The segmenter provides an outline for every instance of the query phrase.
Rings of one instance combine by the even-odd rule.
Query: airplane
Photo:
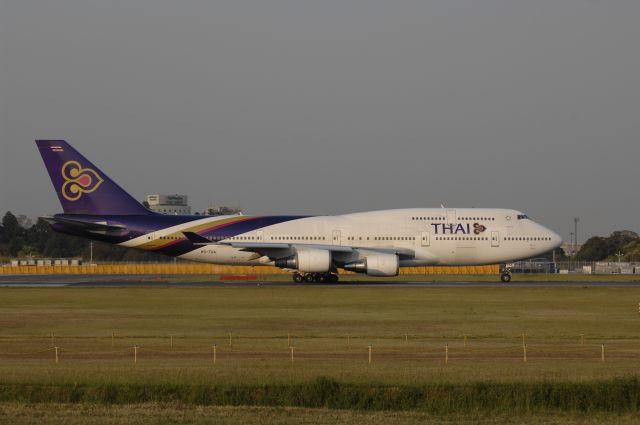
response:
[[[373,211],[330,216],[284,215],[245,216],[241,214],[217,216],[165,215],[148,210],[64,140],[35,140],[63,209],[64,213],[43,218],[58,232],[193,261],[226,265],[275,266],[291,272],[294,282],[338,282],[338,269],[380,277],[397,276],[402,267],[500,264],[500,278],[504,283],[512,280],[508,262],[537,256],[559,247],[562,241],[558,234],[532,220],[522,212],[510,209],[480,208],[414,208]]]

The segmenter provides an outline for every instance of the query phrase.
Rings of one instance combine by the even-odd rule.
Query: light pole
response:
[[[578,246],[578,222],[580,221],[579,217],[574,217],[574,224],[575,242],[575,250],[577,254]]]
[[[618,260],[619,273],[622,273],[621,266],[620,267],[621,257],[625,255],[625,254],[620,251],[619,251],[614,254],[617,256]]]
[[[575,251],[574,236],[574,232],[570,232],[570,237],[571,253],[572,256],[575,255]]]

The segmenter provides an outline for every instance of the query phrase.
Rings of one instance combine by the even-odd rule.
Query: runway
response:
[[[0,287],[27,288],[78,287],[96,288],[103,287],[201,287],[253,287],[257,286],[272,287],[302,287],[306,286],[341,287],[375,287],[398,288],[410,287],[441,288],[511,287],[517,288],[550,287],[570,288],[575,287],[640,287],[640,282],[600,281],[526,281],[518,282],[517,279],[507,284],[502,283],[498,279],[494,282],[460,281],[387,281],[383,280],[349,281],[334,283],[295,283],[289,280],[275,281],[252,280],[246,281],[238,280],[230,281],[208,280],[204,277],[195,276],[121,275],[10,275],[0,277]]]

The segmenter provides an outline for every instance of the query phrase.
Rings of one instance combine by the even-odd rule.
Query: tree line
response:
[[[51,226],[43,219],[39,219],[32,225],[21,223],[17,216],[8,211],[3,217],[0,229],[0,259],[6,261],[12,258],[82,258],[86,260],[90,259],[90,241],[80,237],[58,233],[52,230]],[[102,242],[93,241],[93,260],[101,262],[163,262],[174,261],[171,257],[155,253],[151,253],[117,246]]]
[[[640,237],[636,232],[628,231],[616,231],[607,237],[595,236],[588,239],[576,254],[575,259],[579,261],[618,261],[618,256],[615,254],[622,254],[620,257],[621,261],[630,262],[636,262],[640,261]]]

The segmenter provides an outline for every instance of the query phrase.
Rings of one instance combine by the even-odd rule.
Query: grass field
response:
[[[525,416],[515,416],[506,414],[492,415],[462,415],[436,416],[421,412],[375,412],[327,409],[255,407],[233,407],[189,406],[173,404],[152,403],[121,406],[109,406],[90,404],[44,404],[0,403],[0,424],[13,425],[82,425],[99,423],[117,425],[144,424],[151,423],[160,425],[169,424],[189,424],[300,425],[310,424],[331,425],[337,424],[364,425],[391,423],[401,423],[411,425],[450,425],[454,424],[471,425],[541,425],[562,424],[601,425],[605,423],[614,423],[618,425],[630,425],[638,423],[638,416],[633,414],[593,414],[561,413],[553,416],[536,414]]]
[[[630,425],[638,423],[638,416],[633,414],[592,414],[562,413],[553,416],[536,414],[525,416],[515,416],[507,414],[489,415],[487,414],[436,416],[421,412],[375,412],[327,409],[255,407],[235,407],[189,406],[173,404],[154,403],[120,406],[109,406],[90,404],[44,404],[0,403],[0,424],[13,425],[70,425],[103,424],[122,425],[154,423],[159,425],[170,424],[189,424],[300,425],[310,424],[331,425],[337,424],[364,425],[391,423],[401,423],[411,425],[450,425],[454,424],[471,425],[541,425],[562,424],[601,425],[607,423],[614,423],[618,425]]]
[[[83,402],[84,409],[124,411],[123,404],[147,413],[154,402],[168,403],[156,408],[172,418],[186,405],[235,404],[298,405],[302,407],[359,408],[358,414],[337,410],[290,410],[274,407],[264,413],[276,423],[288,423],[290,416],[303,423],[314,416],[328,423],[363,423],[371,415],[386,415],[365,410],[401,410],[391,415],[402,422],[438,423],[442,420],[473,421],[478,414],[484,424],[516,413],[523,423],[547,423],[550,414],[561,423],[592,423],[593,418],[631,422],[636,420],[640,391],[637,377],[640,358],[640,290],[632,288],[514,288],[499,285],[494,288],[282,287],[251,286],[235,288],[1,288],[0,295],[0,409],[26,422],[49,408],[33,402]],[[246,423],[255,410],[240,407],[216,413],[230,423]],[[325,397],[333,391],[346,396],[336,402]],[[310,401],[295,394],[306,391],[319,397]],[[55,364],[53,346],[59,346],[59,363]],[[372,346],[372,363],[368,362],[368,346]],[[140,347],[134,364],[133,346]],[[214,366],[212,345],[216,344],[216,361]],[[528,359],[524,362],[523,333]],[[289,343],[294,347],[293,363]]]

